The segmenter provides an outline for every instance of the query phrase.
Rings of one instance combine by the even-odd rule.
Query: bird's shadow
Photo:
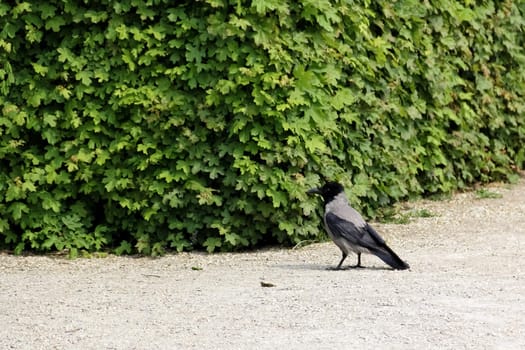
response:
[[[382,270],[389,271],[395,271],[391,268],[386,266],[365,266],[361,267],[349,266],[344,266],[340,269],[335,269],[335,266],[330,266],[319,264],[308,264],[286,264],[278,265],[278,267],[283,269],[300,270],[308,270],[319,271],[334,272],[351,271],[349,270],[358,271]]]

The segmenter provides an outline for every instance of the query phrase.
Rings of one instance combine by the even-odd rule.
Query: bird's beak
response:
[[[319,194],[321,194],[321,192],[319,188],[313,188],[309,190],[306,193],[310,195]]]

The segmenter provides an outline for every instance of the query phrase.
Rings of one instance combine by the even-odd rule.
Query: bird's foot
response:
[[[356,265],[350,266],[350,268],[355,269],[361,269],[366,267],[364,266],[363,266],[359,264],[360,265]]]
[[[329,267],[327,267],[326,270],[331,271],[340,271],[343,269],[339,266],[335,267],[331,266]]]

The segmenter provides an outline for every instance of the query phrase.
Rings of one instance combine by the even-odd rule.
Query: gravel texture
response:
[[[147,258],[115,257],[69,260],[63,257],[43,256],[18,257],[0,252],[0,349],[369,349],[373,348],[390,349],[525,349],[525,290],[523,250],[525,246],[525,180],[513,185],[491,185],[487,190],[503,194],[499,199],[479,199],[475,192],[458,194],[446,201],[420,201],[406,204],[404,209],[411,214],[425,208],[434,217],[414,217],[409,224],[374,224],[378,230],[397,253],[412,266],[409,271],[391,271],[374,256],[363,256],[364,269],[325,270],[336,265],[340,258],[339,250],[331,243],[314,244],[296,249],[271,249],[251,253],[223,254],[184,253],[155,259]],[[355,264],[355,256],[348,256],[346,265]]]

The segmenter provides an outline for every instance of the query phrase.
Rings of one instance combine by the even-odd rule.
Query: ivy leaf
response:
[[[54,114],[49,113],[45,113],[43,117],[43,122],[51,127],[56,127],[57,123],[56,124],[57,118],[58,117]]]
[[[32,63],[33,68],[36,73],[42,76],[44,76],[48,73],[49,69],[48,67],[45,67],[37,63]]]
[[[47,95],[46,91],[44,90],[37,89],[36,91],[35,89],[27,100],[28,103],[33,107],[39,107]]]
[[[75,78],[80,81],[81,81],[83,85],[90,86],[92,82],[93,72],[89,71],[81,71],[76,73]]]
[[[10,184],[7,188],[7,190],[5,196],[5,201],[8,202],[19,199],[23,199],[25,196],[24,192],[20,186],[14,184]]]
[[[188,62],[201,63],[204,56],[204,51],[200,48],[196,46],[190,45],[189,44],[186,48],[186,59]]]
[[[295,88],[290,94],[290,95],[287,100],[288,104],[293,107],[294,106],[308,105],[308,101],[305,97],[305,95],[303,91],[299,89]]]
[[[42,246],[42,248],[50,250],[48,249],[52,248],[58,241],[57,236],[55,235],[51,235],[45,240],[44,241],[41,246]]]
[[[347,88],[340,88],[335,95],[332,100],[332,103],[333,107],[337,110],[341,110],[346,107],[351,106],[357,101],[356,94],[351,89]]]
[[[318,135],[311,135],[309,139],[304,140],[304,144],[307,150],[312,153],[316,153],[318,151],[322,152],[320,153],[324,153],[327,151],[327,147],[322,136]]]
[[[56,200],[52,195],[47,192],[42,192],[40,196],[42,200],[42,208],[46,210],[47,210],[51,209],[53,212],[58,213],[60,212],[60,208],[61,206],[60,201]]]
[[[71,51],[71,50],[65,47],[59,47],[56,49],[59,54],[58,59],[58,61],[63,63],[66,62],[71,62],[75,60],[75,57]]]
[[[55,16],[46,20],[45,25],[45,29],[47,30],[51,29],[54,32],[59,32],[61,27],[65,25],[66,23],[65,19],[61,16]]]
[[[222,246],[222,242],[221,238],[213,237],[208,237],[203,244],[204,248],[205,246],[208,253],[211,253],[213,252],[217,249],[215,248],[219,248]]]
[[[28,2],[19,2],[12,10],[12,14],[15,19],[19,17],[19,15],[24,13],[25,12],[31,12],[31,4]]]
[[[280,191],[275,190],[270,188],[271,189],[266,190],[266,195],[270,197],[272,199],[272,203],[275,209],[283,206],[287,206],[288,202],[288,198],[286,194]]]
[[[11,204],[10,204],[7,210],[11,213],[11,215],[14,220],[19,220],[22,218],[23,214],[25,214],[29,213],[29,207],[25,204],[21,202],[15,202]]]
[[[55,16],[56,11],[56,7],[51,4],[42,2],[37,5],[38,10],[40,10],[40,17],[45,20],[45,19],[50,18]]]

